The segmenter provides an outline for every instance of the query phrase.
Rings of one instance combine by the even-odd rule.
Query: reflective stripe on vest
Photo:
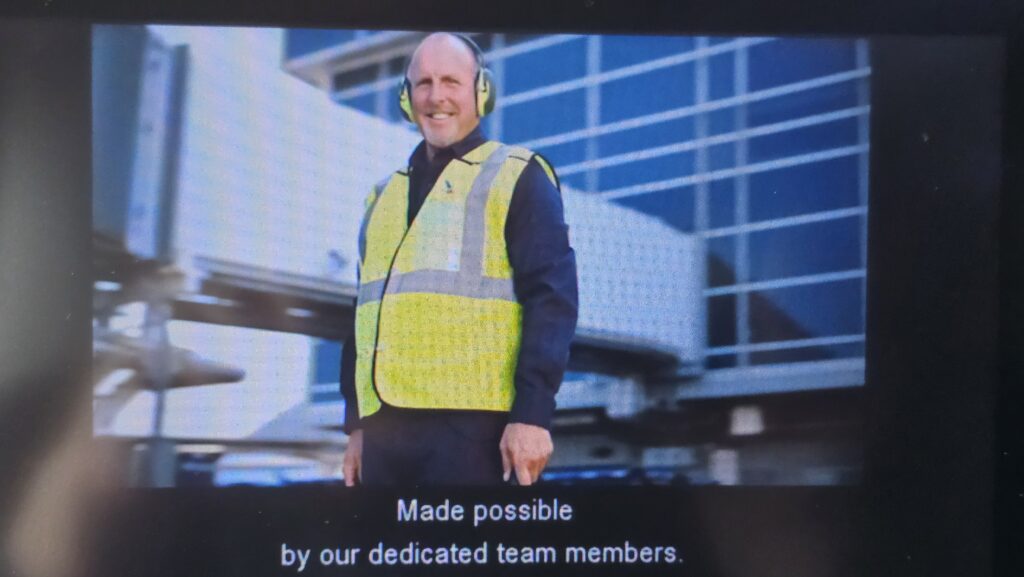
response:
[[[360,233],[360,282],[356,320],[356,385],[360,416],[365,417],[379,410],[382,401],[396,407],[509,411],[514,393],[513,381],[521,333],[521,308],[516,300],[504,236],[505,223],[513,189],[532,155],[529,150],[487,142],[459,159],[452,160],[437,179],[410,227],[408,223],[408,175],[398,172],[371,193]]]

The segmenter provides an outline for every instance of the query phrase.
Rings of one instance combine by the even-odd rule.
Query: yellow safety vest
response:
[[[383,403],[404,408],[510,411],[514,395],[514,376],[520,344],[522,311],[514,292],[504,233],[509,206],[516,182],[534,154],[528,150],[488,141],[460,158],[449,162],[426,197],[410,227],[408,223],[409,178],[406,172],[397,172],[370,193],[360,234],[360,282],[356,312],[356,387],[360,417],[378,412]],[[557,180],[549,165],[538,156],[542,166],[557,187]]]

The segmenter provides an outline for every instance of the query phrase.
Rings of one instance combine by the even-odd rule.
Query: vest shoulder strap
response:
[[[479,164],[483,162],[493,154],[497,149],[501,147],[501,143],[494,141],[487,141],[467,153],[461,157],[462,161],[473,164]]]
[[[561,192],[560,181],[552,164],[544,157],[538,153],[534,153],[533,158],[535,159],[545,172],[549,179],[559,192]]]
[[[407,172],[397,171],[374,185],[364,201],[364,213],[359,232],[358,241],[358,246],[360,262],[365,259],[366,253],[366,229],[375,207],[382,194],[389,184],[396,178],[408,178]]]
[[[391,182],[396,178],[407,178],[409,174],[405,171],[399,170],[386,177],[375,184],[366,198],[364,204],[364,208],[368,211],[376,202],[380,196]]]
[[[540,154],[522,147],[514,146],[509,156],[527,163],[531,160],[536,160],[544,171],[548,178],[560,193],[561,192],[560,183],[557,174],[552,165],[547,159]]]

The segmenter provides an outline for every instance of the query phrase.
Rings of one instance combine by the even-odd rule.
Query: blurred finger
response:
[[[519,484],[523,486],[528,486],[533,484],[533,478],[529,468],[526,463],[520,463],[515,466],[516,475]]]
[[[353,487],[355,484],[355,468],[353,464],[347,459],[346,459],[343,465],[343,474],[345,479],[345,483],[346,487]]]
[[[509,481],[512,468],[512,462],[511,455],[504,438],[504,436],[499,446],[499,448],[501,455],[503,471],[503,481],[508,482]]]
[[[544,465],[542,460],[537,460],[532,462],[531,467],[531,473],[532,479],[536,482],[540,477]]]

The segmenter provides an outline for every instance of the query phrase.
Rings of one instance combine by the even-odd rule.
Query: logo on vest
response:
[[[449,194],[453,193],[453,186],[450,181],[446,180],[444,182],[443,189],[444,193]]]

